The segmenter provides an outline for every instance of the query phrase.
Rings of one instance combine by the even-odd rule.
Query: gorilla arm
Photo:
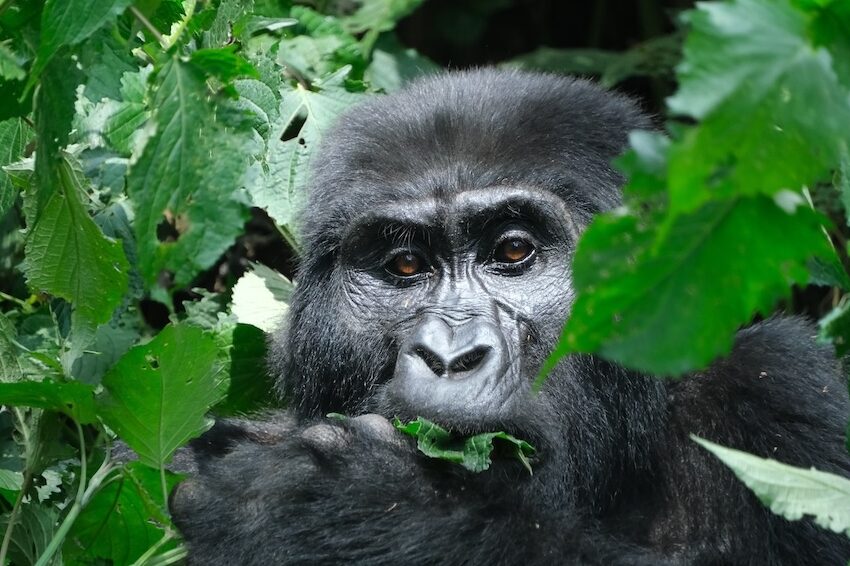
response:
[[[408,564],[514,564],[563,563],[567,556],[572,564],[665,564],[664,560],[597,534],[591,535],[569,530],[570,518],[543,515],[500,493],[471,492],[475,483],[462,484],[466,474],[452,465],[428,460],[417,453],[411,440],[399,434],[387,420],[377,415],[366,415],[345,421],[327,421],[298,429],[270,445],[271,436],[256,436],[258,424],[255,420],[248,431],[238,431],[238,425],[227,427],[226,435],[243,437],[224,456],[199,461],[200,474],[180,485],[170,501],[174,519],[189,545],[191,564],[239,564],[246,565],[328,563]],[[226,442],[207,441],[206,447],[222,448]],[[280,426],[260,427],[282,431]]]

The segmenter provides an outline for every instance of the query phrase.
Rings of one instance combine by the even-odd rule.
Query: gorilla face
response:
[[[272,341],[271,361],[283,389],[303,415],[375,412],[408,420],[420,415],[463,434],[504,429],[536,444],[541,458],[547,458],[547,446],[575,445],[576,450],[561,450],[560,459],[589,480],[600,466],[615,469],[613,442],[632,442],[635,427],[612,427],[608,421],[622,422],[638,399],[651,406],[660,389],[645,379],[626,380],[624,371],[578,356],[561,363],[539,395],[530,395],[531,386],[543,361],[555,345],[571,305],[570,261],[576,240],[593,213],[617,203],[620,178],[608,163],[624,146],[628,130],[648,125],[631,102],[576,79],[480,71],[426,81],[403,93],[376,100],[342,119],[321,153],[303,230],[306,245],[288,325]],[[644,411],[634,417],[640,431],[653,413]]]
[[[564,203],[552,193],[531,188],[494,187],[391,203],[368,212],[352,221],[340,254],[345,302],[351,310],[349,320],[366,326],[393,346],[394,362],[379,395],[387,408],[406,416],[421,415],[458,429],[486,430],[519,413],[538,365],[530,362],[537,338],[563,322],[569,302],[568,250],[577,233]]]

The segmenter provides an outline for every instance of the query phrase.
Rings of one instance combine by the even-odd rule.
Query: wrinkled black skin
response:
[[[270,365],[294,409],[262,421],[222,422],[195,445],[199,473],[179,487],[171,502],[175,520],[187,540],[192,564],[755,564],[845,564],[850,554],[847,540],[804,521],[788,522],[770,513],[714,458],[689,440],[689,434],[793,464],[847,474],[850,465],[842,441],[849,402],[832,352],[813,344],[813,329],[800,320],[775,318],[740,332],[733,352],[706,371],[678,381],[661,381],[582,355],[562,360],[536,397],[529,387],[544,358],[553,349],[572,302],[570,263],[577,237],[595,213],[618,205],[621,179],[608,162],[625,148],[628,131],[650,126],[632,102],[581,80],[495,71],[472,71],[422,80],[401,93],[373,99],[342,118],[321,152],[303,228],[304,248],[298,285],[285,326],[271,341]],[[463,434],[504,429],[532,442],[538,448],[531,477],[513,460],[496,458],[490,470],[474,475],[455,465],[426,458],[384,418],[425,416]],[[486,354],[472,369],[438,377],[416,350],[420,346],[463,350],[465,342],[483,343]],[[498,262],[493,251],[505,230],[529,240],[536,249],[530,261],[518,267]],[[420,253],[425,271],[409,280],[395,277],[384,266],[397,250]],[[330,411],[363,416],[342,422],[323,418]]]

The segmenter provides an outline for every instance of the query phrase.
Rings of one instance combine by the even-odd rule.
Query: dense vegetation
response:
[[[292,283],[262,264],[243,275],[227,257],[250,246],[243,234],[259,219],[276,229],[292,255],[298,252],[297,218],[316,145],[335,116],[366,96],[392,91],[419,74],[437,71],[437,65],[402,45],[393,30],[422,0],[296,3],[271,0],[0,0],[0,404],[0,456],[1,564],[59,563],[172,564],[185,556],[164,502],[179,478],[165,469],[177,449],[211,426],[210,415],[244,414],[269,406],[274,397],[263,371],[264,336],[285,310]],[[569,352],[592,352],[645,371],[676,377],[729,351],[735,330],[757,314],[768,315],[794,284],[831,286],[835,309],[821,321],[822,339],[833,341],[841,355],[850,350],[850,288],[844,219],[850,205],[850,4],[846,0],[738,0],[706,3],[681,17],[686,38],[679,61],[680,32],[621,54],[544,49],[505,65],[596,74],[610,85],[632,75],[665,73],[677,59],[678,92],[668,100],[667,134],[637,132],[619,165],[629,178],[623,207],[596,220],[582,239],[574,262],[579,297],[552,363]],[[706,443],[775,511],[793,519],[810,513],[825,527],[850,532],[850,480],[792,468]],[[165,305],[170,322],[163,327],[148,312],[152,305]],[[128,463],[125,444],[139,456]]]

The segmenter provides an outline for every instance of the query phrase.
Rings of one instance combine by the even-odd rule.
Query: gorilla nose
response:
[[[430,370],[430,374],[442,377],[461,379],[486,371],[498,371],[500,343],[493,326],[474,319],[459,326],[451,326],[439,318],[429,318],[417,326],[402,354],[409,356],[418,361],[421,370]]]

